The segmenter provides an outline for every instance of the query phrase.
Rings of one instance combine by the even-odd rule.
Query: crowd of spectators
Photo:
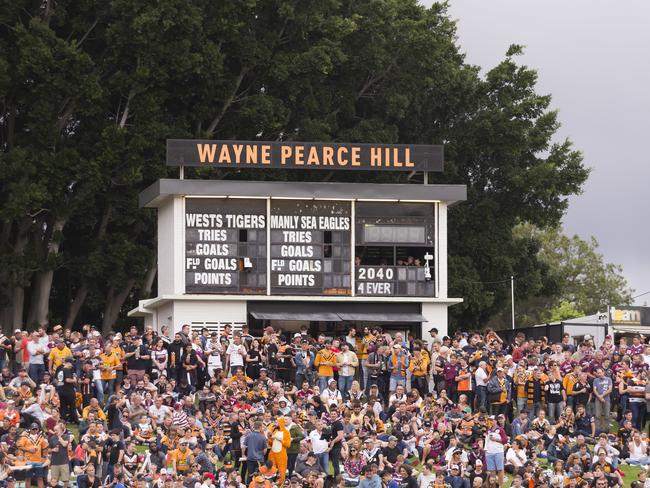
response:
[[[267,327],[254,337],[248,330],[211,332],[183,326],[176,332],[132,329],[103,337],[96,328],[87,325],[79,332],[56,327],[0,336],[0,486],[128,487],[265,488],[285,485],[296,488],[358,487],[362,488],[623,487],[623,464],[641,466],[632,486],[650,488],[646,468],[650,462],[645,424],[650,398],[650,347],[642,336],[595,344],[590,335],[577,345],[567,334],[559,343],[517,335],[513,343],[506,343],[492,330],[441,337],[431,328],[428,343],[399,332],[387,333],[378,327],[350,328],[342,336],[309,335],[306,328],[292,333]]]

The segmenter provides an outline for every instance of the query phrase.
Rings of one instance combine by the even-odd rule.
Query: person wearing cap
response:
[[[29,431],[23,433],[16,442],[16,449],[24,453],[26,461],[33,465],[29,475],[32,480],[36,479],[39,488],[43,487],[47,478],[47,468],[51,462],[48,454],[49,444],[42,432],[39,423],[32,423],[29,428]]]
[[[317,352],[315,356],[314,365],[318,370],[319,382],[319,388],[322,393],[326,389],[330,381],[334,376],[334,368],[337,364],[336,357],[336,353],[333,349],[332,342],[327,342],[324,347]]]
[[[295,384],[298,385],[303,385],[305,380],[310,381],[312,368],[315,360],[315,354],[310,349],[308,340],[301,340],[300,344],[300,348],[296,350],[294,360],[296,369]],[[300,337],[303,337],[299,334]]]
[[[171,451],[169,457],[172,463],[172,471],[177,474],[182,475],[190,471],[190,467],[194,460],[194,456],[189,447],[187,440],[181,439],[177,449]]]
[[[495,374],[488,382],[487,387],[487,391],[490,398],[490,405],[492,413],[507,413],[507,408],[511,401],[512,379],[505,374],[505,369],[498,367]]]
[[[451,464],[449,467],[448,474],[444,478],[445,483],[454,488],[469,488],[469,480],[463,477],[461,467],[459,464]]]
[[[505,446],[508,439],[506,433],[492,417],[485,435],[484,446],[487,471],[498,476],[499,486],[503,486],[504,470],[504,462]]]
[[[72,357],[66,357],[62,366],[59,366],[55,376],[57,385],[57,391],[60,400],[61,412],[62,418],[70,422],[78,424],[78,417],[76,405],[76,387],[78,380],[74,370],[74,361]]]
[[[329,406],[333,403],[337,405],[341,404],[343,400],[341,393],[337,388],[337,382],[334,378],[330,378],[328,382],[328,386],[322,392],[320,396],[322,402],[327,406]]]

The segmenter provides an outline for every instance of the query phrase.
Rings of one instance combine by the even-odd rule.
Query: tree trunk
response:
[[[70,305],[65,323],[65,328],[72,328],[88,294],[88,287],[86,282],[82,282],[81,286],[77,291],[75,297]]]
[[[118,317],[122,307],[125,301],[135,284],[135,279],[130,279],[122,290],[117,293],[115,292],[115,288],[111,286],[107,294],[106,304],[104,314],[102,325],[102,335],[105,336],[109,334]]]
[[[36,324],[42,326],[46,326],[48,322],[49,308],[49,301],[54,274],[54,269],[47,269],[37,274],[34,282],[27,324],[28,327]],[[49,234],[49,242],[47,246],[46,262],[52,257],[58,255],[60,244],[59,234],[62,231],[66,221],[65,219],[59,219],[55,221]]]
[[[23,328],[24,301],[25,295],[24,291],[24,287],[20,286],[16,286],[13,290],[12,303],[11,332],[18,328]]]
[[[141,292],[141,298],[148,298],[151,296],[153,284],[157,273],[157,252],[155,252],[152,257],[149,268],[146,274]]]

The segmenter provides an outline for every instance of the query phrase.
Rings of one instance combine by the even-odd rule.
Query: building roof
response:
[[[173,196],[238,197],[263,198],[267,197],[301,199],[364,200],[427,202],[444,201],[450,205],[467,199],[466,185],[402,184],[311,182],[263,181],[201,180],[160,179],[139,194],[139,203],[141,207],[158,207],[168,198]]]

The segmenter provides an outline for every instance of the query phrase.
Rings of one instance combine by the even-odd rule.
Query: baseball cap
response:
[[[36,422],[32,422],[30,426],[30,430],[33,429],[40,429],[39,423],[38,425]]]
[[[452,466],[451,464],[451,470],[458,470],[460,469],[458,465],[457,464],[453,464]]]
[[[297,334],[296,332],[293,336],[294,338],[298,338],[302,337],[302,334],[301,334],[297,332]]]
[[[162,468],[160,471],[161,476],[162,475],[166,475],[167,474],[167,470],[166,468]]]
[[[476,459],[475,464],[476,465],[481,465],[482,467],[483,463],[481,459]]]
[[[467,413],[471,413],[472,411],[471,407],[465,407],[463,410],[463,412]]]
[[[388,441],[396,441],[398,440],[397,437],[393,436],[390,436],[388,439]]]
[[[264,477],[260,475],[258,475],[254,477],[254,481],[258,483],[263,483],[264,481]]]

